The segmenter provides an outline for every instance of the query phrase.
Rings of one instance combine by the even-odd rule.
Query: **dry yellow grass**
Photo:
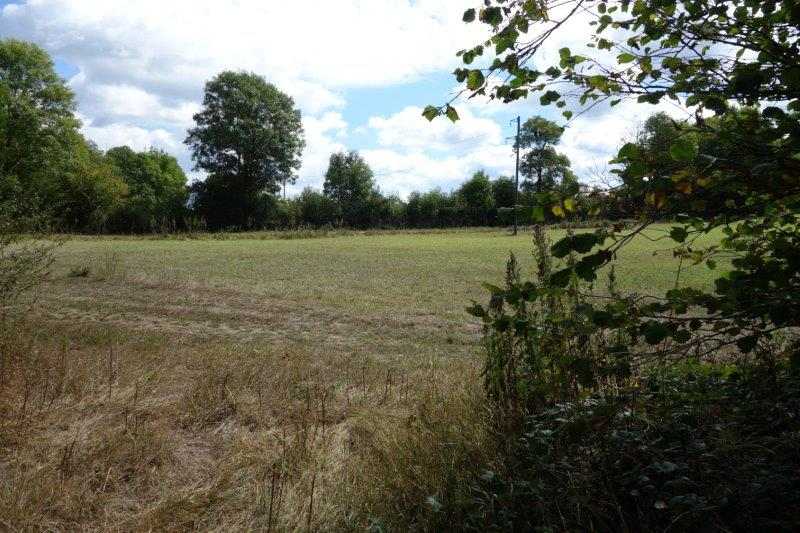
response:
[[[11,530],[307,530],[362,529],[372,517],[411,514],[426,497],[452,489],[453,481],[445,478],[454,460],[466,463],[482,450],[480,436],[474,433],[479,412],[466,410],[475,368],[469,360],[428,360],[398,368],[375,358],[356,355],[324,358],[298,349],[277,350],[219,342],[200,343],[163,336],[142,336],[83,324],[76,330],[40,321],[6,336],[0,392],[0,445],[4,454],[0,467],[0,528]],[[452,434],[470,448],[454,445]]]

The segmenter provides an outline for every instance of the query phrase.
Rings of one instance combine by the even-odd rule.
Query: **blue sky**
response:
[[[516,115],[558,117],[552,108],[541,108],[535,99],[510,106],[474,101],[458,103],[462,120],[455,125],[440,119],[430,124],[419,116],[425,104],[446,102],[457,86],[450,72],[458,65],[456,51],[486,38],[479,25],[463,25],[460,14],[476,0],[299,0],[239,0],[233,3],[214,0],[94,0],[0,0],[0,35],[35,41],[53,56],[58,70],[75,92],[85,135],[105,149],[124,143],[140,150],[152,146],[172,152],[194,180],[203,176],[192,171],[190,156],[182,142],[201,103],[203,83],[222,69],[247,70],[261,74],[295,99],[303,113],[307,144],[298,180],[290,193],[308,186],[320,187],[330,153],[348,149],[359,150],[372,167],[382,191],[406,195],[413,190],[452,189],[479,168],[495,176],[514,172],[509,139],[514,130],[510,122]],[[571,159],[579,176],[590,182],[631,130],[649,111],[623,104],[612,113],[602,108],[571,122],[560,147]],[[585,29],[577,28],[550,44],[551,54],[564,45],[579,46],[585,39]]]

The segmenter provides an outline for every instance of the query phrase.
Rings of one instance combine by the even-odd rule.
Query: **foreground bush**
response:
[[[800,375],[783,368],[774,374],[698,365],[649,376],[639,392],[610,399],[596,396],[578,402],[564,403],[526,418],[525,429],[504,461],[487,470],[474,487],[472,506],[464,511],[467,524],[475,530],[523,530],[662,531],[666,530],[777,531],[797,530],[800,521]]]

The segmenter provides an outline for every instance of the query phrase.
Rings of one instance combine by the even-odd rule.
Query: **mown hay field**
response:
[[[533,264],[530,234],[511,237],[506,231],[461,231],[357,234],[320,238],[285,239],[254,235],[228,239],[134,238],[70,238],[58,249],[56,262],[31,316],[2,348],[0,395],[0,529],[95,530],[249,530],[362,529],[378,518],[412,513],[432,496],[446,500],[449,488],[476,474],[491,450],[481,422],[479,325],[463,311],[472,299],[485,300],[482,282],[501,283],[507,256],[512,250],[528,274]],[[677,263],[662,237],[668,228],[660,225],[625,249],[617,274],[621,289],[657,295],[674,286]],[[684,267],[682,284],[708,285],[715,275],[703,266]]]

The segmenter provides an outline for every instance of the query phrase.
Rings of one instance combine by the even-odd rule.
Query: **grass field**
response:
[[[411,508],[455,480],[446,477],[455,463],[468,478],[488,451],[479,430],[479,326],[463,312],[470,300],[486,298],[480,282],[500,282],[509,250],[528,271],[532,264],[530,235],[510,236],[504,231],[454,231],[410,234],[394,233],[307,239],[250,238],[216,239],[71,238],[61,247],[49,282],[39,296],[34,318],[4,350],[0,437],[0,528],[89,529],[334,529],[364,526],[368,518]],[[673,286],[677,264],[664,241],[640,239],[627,248],[618,271],[623,289],[656,295]],[[714,275],[701,266],[682,272],[682,284],[705,285]],[[665,232],[659,226],[648,234],[654,240]]]

